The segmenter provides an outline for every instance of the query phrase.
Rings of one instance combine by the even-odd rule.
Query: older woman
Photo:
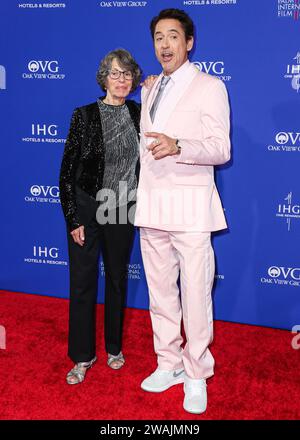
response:
[[[127,194],[136,191],[139,168],[139,131],[140,105],[125,98],[140,84],[141,70],[129,52],[120,48],[107,54],[100,64],[97,74],[97,81],[106,94],[93,103],[76,109],[73,114],[62,161],[60,176],[60,199],[67,224],[70,273],[69,343],[68,354],[75,364],[67,376],[67,384],[78,384],[84,380],[87,369],[91,367],[96,360],[95,333],[95,310],[98,282],[99,254],[101,248],[105,271],[105,345],[108,355],[107,364],[114,369],[120,369],[126,362],[122,353],[122,333],[123,311],[126,289],[126,274],[134,233],[133,223],[124,219],[124,212],[128,211],[133,202],[128,202]]]

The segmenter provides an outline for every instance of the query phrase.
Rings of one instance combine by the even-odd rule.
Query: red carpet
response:
[[[0,291],[0,324],[6,328],[7,340],[6,350],[0,349],[1,369],[0,396],[0,419],[119,419],[187,420],[200,419],[300,419],[300,375],[299,370],[300,352],[291,348],[292,334],[286,331],[215,321],[215,339],[211,349],[216,360],[215,376],[208,381],[208,410],[203,416],[190,415],[182,409],[183,392],[182,385],[178,385],[161,394],[144,393],[139,386],[141,381],[157,367],[153,351],[150,319],[147,311],[126,309],[124,343],[123,351],[126,356],[126,365],[119,371],[113,371],[106,366],[103,339],[103,306],[98,306],[98,361],[88,373],[84,383],[74,386],[67,385],[64,377],[73,364],[66,356],[67,342],[68,300]]]

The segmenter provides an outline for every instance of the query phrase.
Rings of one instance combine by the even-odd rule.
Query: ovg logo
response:
[[[147,1],[101,1],[99,4],[100,7],[105,8],[129,8],[146,7],[147,5]]]
[[[30,60],[27,65],[28,71],[22,74],[22,78],[25,79],[64,79],[66,75],[58,73],[60,69],[59,64],[57,60]]]
[[[31,194],[34,196],[39,196],[41,193],[41,188],[39,186],[35,185],[33,185],[30,190]]]
[[[297,91],[298,94],[300,87],[300,53],[299,51],[293,59],[295,62],[287,65],[286,73],[285,73],[284,77],[288,79],[291,79],[291,85],[293,89]]]
[[[284,132],[281,132],[277,134],[275,139],[278,144],[283,145],[287,143],[289,139],[289,138],[288,134]]]
[[[28,64],[28,68],[30,72],[37,72],[39,70],[39,66],[38,62],[34,61],[30,61]]]
[[[28,202],[51,203],[60,203],[59,195],[60,195],[58,186],[31,185],[30,190],[30,195],[25,196],[25,201]]]
[[[268,269],[268,273],[271,278],[282,278],[286,280],[293,280],[299,282],[300,280],[300,268],[286,267],[282,266],[278,267],[277,266],[273,266]]]
[[[268,269],[268,275],[273,278],[276,278],[280,276],[281,272],[281,271],[278,267],[274,266],[273,266]]]
[[[273,145],[268,145],[267,147],[269,151],[291,152],[300,152],[300,132],[288,132],[280,131],[282,132],[278,132],[275,136],[275,144]]]
[[[300,268],[296,267],[274,266],[270,266],[267,271],[268,277],[261,277],[261,283],[265,284],[287,286],[300,287]]]
[[[39,196],[41,194],[45,197],[49,195],[52,197],[59,197],[59,187],[57,186],[53,186],[33,185],[30,190],[31,194],[35,196]]]
[[[43,73],[44,72],[48,71],[53,73],[57,73],[59,69],[57,61],[33,61],[35,60],[28,62],[28,69],[29,71],[34,73],[39,71],[40,69]]]
[[[200,70],[208,74],[212,74],[216,76],[223,81],[229,81],[231,80],[231,76],[225,74],[225,66],[224,61],[196,61],[192,63]]]

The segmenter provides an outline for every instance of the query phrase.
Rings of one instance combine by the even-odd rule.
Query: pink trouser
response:
[[[184,368],[187,375],[193,379],[207,378],[213,376],[214,360],[208,347],[213,338],[213,320],[211,290],[213,285],[215,265],[210,232],[173,232],[141,227],[140,231],[142,256],[150,295],[150,312],[154,336],[154,348],[157,355],[159,369],[168,370]],[[187,342],[182,350],[181,321],[182,316]],[[177,282],[180,271],[180,296]]]

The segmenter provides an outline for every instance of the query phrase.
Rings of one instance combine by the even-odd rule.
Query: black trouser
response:
[[[121,351],[122,343],[123,308],[125,302],[127,282],[127,267],[134,236],[134,227],[131,223],[121,224],[111,224],[99,225],[96,219],[96,204],[87,194],[80,191],[80,195],[77,199],[78,210],[84,226],[85,236],[85,242],[82,247],[74,242],[69,232],[68,236],[70,271],[70,304],[69,327],[69,342],[68,355],[75,363],[90,361],[96,354],[96,309],[95,305],[97,296],[100,248],[101,248],[105,272],[105,321],[104,328],[106,352],[116,355]],[[118,222],[118,208],[116,217]]]

